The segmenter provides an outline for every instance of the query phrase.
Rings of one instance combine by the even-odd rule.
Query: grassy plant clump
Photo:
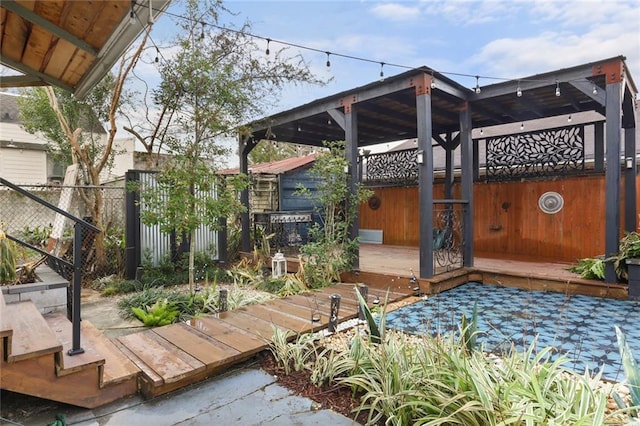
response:
[[[608,392],[600,386],[600,375],[591,376],[590,372],[578,374],[565,367],[568,359],[561,357],[554,361],[549,360],[550,348],[536,352],[535,342],[524,352],[513,351],[502,357],[487,354],[480,350],[469,350],[468,343],[454,336],[409,336],[402,333],[388,331],[380,343],[375,344],[369,339],[357,333],[351,342],[349,349],[340,351],[323,348],[315,340],[298,338],[295,342],[286,343],[291,336],[282,332],[275,336],[271,351],[287,375],[302,364],[310,372],[311,382],[317,385],[330,383],[348,386],[362,401],[357,411],[367,413],[367,424],[409,425],[414,424],[437,425],[450,424],[473,425],[533,425],[548,424],[565,425],[586,424],[591,425],[620,424],[620,413],[605,414]]]

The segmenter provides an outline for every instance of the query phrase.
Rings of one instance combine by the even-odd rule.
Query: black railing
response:
[[[67,310],[67,315],[72,324],[72,347],[68,352],[69,355],[76,355],[84,352],[81,346],[80,326],[81,316],[81,297],[82,275],[82,248],[83,230],[99,233],[101,230],[93,225],[69,213],[10,182],[3,178],[0,178],[0,183],[43,206],[60,214],[74,222],[73,259],[73,276],[71,282],[71,295],[67,291],[67,305],[72,307]],[[41,250],[36,250],[42,254],[51,257],[56,263],[61,262],[61,266],[69,263],[53,255]],[[19,240],[12,238],[13,242],[17,240],[20,244],[24,244]]]

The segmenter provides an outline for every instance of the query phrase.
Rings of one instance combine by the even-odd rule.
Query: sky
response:
[[[313,86],[291,87],[284,90],[270,114],[290,109],[312,101],[379,80],[381,70],[386,77],[401,73],[412,67],[427,66],[470,88],[476,85],[476,75],[480,76],[479,85],[485,85],[525,77],[613,57],[624,56],[634,82],[640,86],[640,1],[608,0],[511,0],[475,1],[455,0],[386,1],[365,0],[315,1],[302,0],[269,1],[225,0],[224,5],[233,13],[221,16],[219,25],[237,27],[247,20],[252,24],[251,33],[257,36],[256,42],[266,50],[268,37],[271,51],[287,46],[290,54],[301,54],[316,76],[331,81],[323,87]],[[175,26],[168,15],[159,19],[152,34],[155,43],[161,44],[174,36]],[[181,2],[174,2],[169,7],[168,13],[181,15]],[[314,49],[318,51],[282,44],[277,41]],[[237,158],[229,158],[230,167],[237,164]],[[352,56],[363,60],[348,59],[339,55]],[[326,66],[327,56],[325,52],[329,52],[330,67]]]
[[[294,88],[285,91],[273,112],[289,109],[329,95],[373,82],[380,78],[381,62],[409,67],[429,66],[468,87],[475,87],[475,77],[460,77],[453,74],[480,75],[480,85],[499,82],[489,77],[515,79],[621,55],[625,57],[635,83],[640,85],[640,1],[587,0],[561,1],[524,0],[486,1],[436,0],[386,2],[367,0],[323,1],[261,1],[228,0],[223,3],[237,16],[222,16],[220,24],[238,24],[245,20],[252,22],[252,34],[316,49],[320,52],[288,47],[292,53],[301,53],[318,77],[333,78],[327,86]],[[326,68],[326,51],[362,58],[373,62],[354,60],[330,55],[331,67]],[[385,76],[399,74],[407,69],[385,65],[382,69]],[[169,8],[179,14],[179,4],[175,3]],[[275,49],[281,46],[272,41],[269,48]],[[267,41],[259,40],[266,47]]]

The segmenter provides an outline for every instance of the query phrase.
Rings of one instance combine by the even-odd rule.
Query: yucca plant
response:
[[[627,384],[629,388],[631,399],[631,406],[628,407],[626,404],[618,394],[614,392],[612,395],[618,406],[622,409],[629,412],[630,415],[637,417],[640,410],[640,369],[639,369],[634,356],[626,340],[626,337],[619,327],[615,326],[618,345],[626,378]]]

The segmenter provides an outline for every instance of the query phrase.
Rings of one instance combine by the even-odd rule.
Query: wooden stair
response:
[[[67,352],[72,346],[72,324],[63,314],[57,313],[42,315],[31,301],[7,304],[0,294],[0,336],[2,343],[0,362],[0,387],[7,390],[87,408],[94,408],[127,396],[134,395],[138,391],[137,378],[140,372],[131,361],[107,338],[88,321],[81,321],[81,346],[85,352],[71,357]]]

